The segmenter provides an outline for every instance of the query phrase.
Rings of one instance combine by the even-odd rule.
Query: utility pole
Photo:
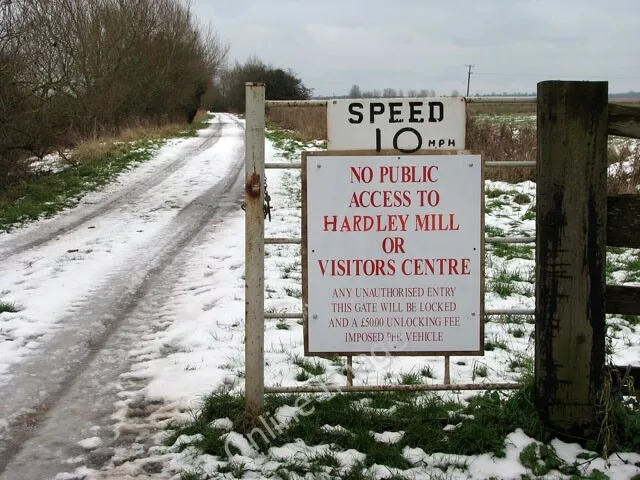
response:
[[[470,81],[470,77],[472,72],[471,70],[474,65],[465,64],[466,67],[468,67],[468,75],[467,86],[466,97],[470,96],[469,95]]]

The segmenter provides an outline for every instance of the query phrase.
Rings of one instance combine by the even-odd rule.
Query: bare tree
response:
[[[348,94],[349,98],[362,98],[362,92],[360,88],[357,84],[353,84]]]
[[[229,48],[211,28],[199,28],[188,6],[181,0],[11,0],[0,0],[0,183],[9,169],[6,165],[27,154],[41,154],[54,147],[72,144],[84,136],[116,131],[129,123],[141,120],[157,121],[165,117],[192,120],[205,92],[213,86],[213,79],[224,63]]]

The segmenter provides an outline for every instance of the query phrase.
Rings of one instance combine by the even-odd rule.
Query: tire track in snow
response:
[[[197,243],[201,233],[229,213],[237,210],[242,197],[244,157],[242,138],[238,147],[232,169],[222,180],[191,202],[143,249],[138,249],[124,265],[108,278],[100,291],[83,304],[74,306],[75,313],[64,321],[64,328],[47,345],[43,355],[35,356],[16,366],[12,381],[0,391],[0,407],[9,423],[0,442],[0,479],[48,478],[70,467],[63,461],[83,450],[74,442],[103,431],[108,434],[108,418],[122,388],[117,377],[127,370],[130,363],[128,350],[141,336],[170,325],[170,311],[167,307],[172,284],[180,275],[180,254],[186,247]],[[109,458],[109,447],[98,452]],[[160,310],[163,318],[158,322],[155,317]],[[57,365],[54,370],[47,369],[48,365]]]
[[[82,209],[66,217],[61,217],[52,221],[51,225],[44,226],[36,232],[28,231],[7,242],[9,246],[4,246],[0,254],[0,262],[12,256],[54,240],[61,235],[72,231],[100,216],[114,209],[135,201],[150,189],[160,184],[165,178],[184,166],[188,159],[214,146],[220,140],[223,125],[218,116],[215,121],[205,131],[202,141],[191,147],[185,149],[184,155],[180,156],[164,165],[142,180],[132,184],[111,195],[110,199],[96,206],[85,204]]]

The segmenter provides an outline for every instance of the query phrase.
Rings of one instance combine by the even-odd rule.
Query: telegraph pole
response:
[[[465,64],[466,67],[468,67],[468,75],[467,86],[466,97],[470,96],[469,95],[470,81],[470,77],[472,72],[471,70],[474,65]]]

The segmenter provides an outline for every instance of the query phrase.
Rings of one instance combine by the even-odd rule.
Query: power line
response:
[[[465,64],[466,67],[468,67],[468,73],[467,86],[466,97],[470,96],[469,95],[470,81],[470,77],[472,72],[471,70],[474,65],[469,64]]]

